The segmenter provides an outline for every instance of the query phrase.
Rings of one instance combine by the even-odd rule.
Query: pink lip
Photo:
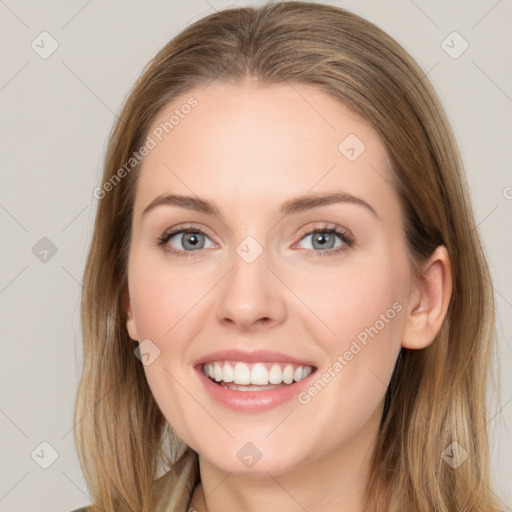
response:
[[[316,368],[313,362],[298,359],[288,355],[276,352],[264,350],[257,350],[249,352],[233,349],[229,349],[210,353],[195,361],[194,366],[196,367],[203,364],[215,361],[230,360],[246,362],[276,362],[293,363],[298,365],[309,366]]]
[[[298,382],[274,389],[261,391],[236,391],[224,388],[211,380],[204,375],[202,364],[195,368],[199,378],[210,396],[217,402],[225,407],[238,412],[252,413],[256,413],[265,411],[282,404],[294,398],[309,385],[311,377],[317,372],[315,370],[305,378]]]

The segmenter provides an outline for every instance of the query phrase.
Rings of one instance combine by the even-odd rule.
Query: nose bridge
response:
[[[269,324],[279,323],[283,321],[285,313],[282,291],[279,290],[279,282],[267,267],[270,263],[269,250],[265,248],[253,236],[248,236],[235,248],[231,260],[231,270],[224,281],[217,308],[217,314],[219,321],[237,324],[239,328],[247,329],[263,321]]]

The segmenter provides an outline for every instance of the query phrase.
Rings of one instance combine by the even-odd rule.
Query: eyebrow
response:
[[[289,215],[299,213],[314,208],[339,203],[346,203],[361,206],[371,212],[375,217],[379,218],[378,214],[372,206],[364,200],[353,195],[343,192],[335,192],[333,193],[319,193],[290,199],[283,203],[280,208],[280,213],[284,215]],[[173,194],[164,194],[155,198],[143,211],[141,216],[145,215],[156,207],[164,205],[169,206],[175,206],[214,216],[220,216],[220,212],[216,205],[207,200],[196,197]]]

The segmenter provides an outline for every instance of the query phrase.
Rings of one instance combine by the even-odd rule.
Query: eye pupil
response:
[[[320,244],[319,248],[324,248],[328,245],[328,248],[333,248],[335,242],[333,234],[320,232],[321,233],[317,233],[313,234],[313,247],[317,248],[319,247],[315,247],[315,243],[317,242]]]
[[[200,244],[200,242],[199,237],[200,233],[183,233],[183,247],[186,248],[197,248],[198,244]],[[189,244],[189,247],[187,247],[187,244]]]

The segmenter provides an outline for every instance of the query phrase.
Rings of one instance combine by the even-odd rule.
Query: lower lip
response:
[[[309,379],[315,374],[315,370],[305,378],[298,382],[269,390],[257,391],[239,391],[227,389],[215,383],[204,375],[202,369],[195,368],[201,381],[212,398],[223,406],[236,411],[251,412],[262,412],[278,406],[294,398],[309,385]]]

